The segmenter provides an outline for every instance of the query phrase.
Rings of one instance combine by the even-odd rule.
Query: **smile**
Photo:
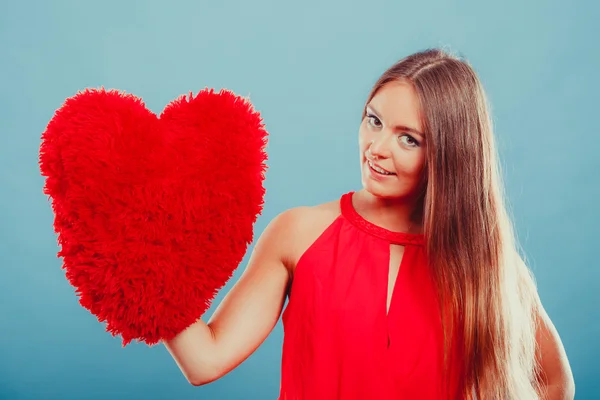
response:
[[[397,174],[388,171],[373,163],[369,160],[367,160],[367,164],[368,164],[371,170],[379,174],[384,175],[395,175]]]

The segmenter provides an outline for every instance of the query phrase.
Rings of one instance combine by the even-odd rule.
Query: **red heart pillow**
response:
[[[247,100],[224,90],[219,93],[206,89],[195,96],[181,97],[169,104],[158,117],[146,108],[143,102],[132,95],[102,89],[84,91],[67,100],[52,118],[42,136],[40,151],[40,170],[45,179],[44,191],[52,200],[54,222],[67,279],[76,289],[80,303],[106,325],[106,330],[122,337],[124,347],[134,339],[152,345],[163,339],[170,339],[196,321],[209,307],[216,293],[231,277],[253,239],[253,225],[263,206],[267,134],[259,114]]]

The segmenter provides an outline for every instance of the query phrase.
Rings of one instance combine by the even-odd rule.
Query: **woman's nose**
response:
[[[370,145],[369,152],[374,158],[385,158],[389,156],[389,145],[388,141],[386,137],[382,135],[378,138],[372,140]]]

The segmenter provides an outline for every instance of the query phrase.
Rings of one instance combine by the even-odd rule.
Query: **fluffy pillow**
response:
[[[42,136],[40,151],[40,170],[45,179],[44,192],[50,197],[54,214],[54,226],[67,279],[76,289],[80,304],[99,319],[113,336],[121,335],[124,347],[134,339],[152,345],[163,339],[170,339],[196,321],[208,309],[218,290],[223,287],[239,264],[253,238],[253,225],[263,206],[267,134],[259,113],[255,111],[249,101],[226,90],[205,89],[196,95],[182,96],[167,105],[160,116],[150,112],[140,98],[116,90],[88,89],[68,99],[54,115]]]

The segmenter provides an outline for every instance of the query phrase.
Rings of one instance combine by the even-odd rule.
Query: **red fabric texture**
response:
[[[426,259],[423,235],[409,234],[389,231],[367,221],[358,214],[352,204],[352,193],[346,193],[340,200],[341,214],[303,254],[296,267],[288,304],[283,314],[284,336],[280,400],[305,399],[376,399],[381,400],[390,399],[433,400],[458,398],[461,384],[460,357],[455,353],[448,375],[443,373],[443,335],[438,302]],[[405,249],[394,288],[389,312],[386,316],[387,287],[391,244],[404,245]]]
[[[226,90],[216,93],[210,89],[178,98],[167,105],[159,117],[150,111],[138,97],[120,92],[90,89],[68,99],[54,115],[43,134],[39,160],[42,175],[46,177],[44,191],[52,200],[54,222],[67,279],[76,289],[80,304],[106,324],[106,330],[122,337],[124,346],[135,339],[151,345],[162,339],[170,339],[201,317],[208,308],[218,290],[225,284],[239,264],[253,238],[253,224],[263,208],[266,132],[260,116],[248,101]]]

